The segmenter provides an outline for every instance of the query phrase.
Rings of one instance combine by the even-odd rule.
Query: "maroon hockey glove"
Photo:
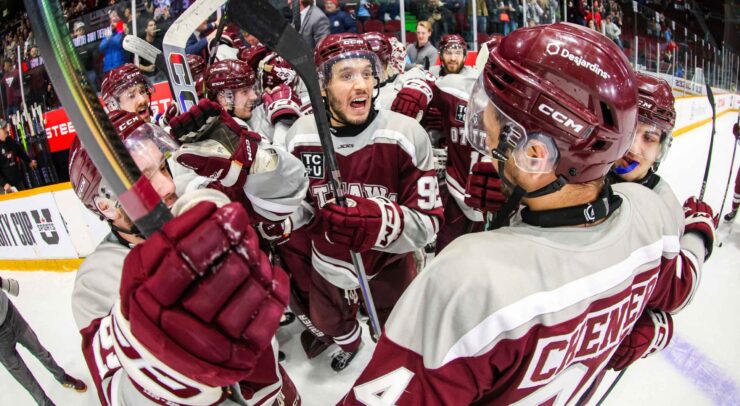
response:
[[[429,104],[433,98],[432,84],[423,79],[415,78],[406,82],[398,93],[391,106],[391,110],[415,119],[419,121],[422,117]]]
[[[442,130],[442,114],[440,110],[436,107],[431,107],[424,112],[422,123],[423,127],[428,131],[433,130]]]
[[[685,233],[693,232],[699,234],[704,242],[706,253],[705,259],[708,259],[711,255],[715,238],[715,230],[717,221],[714,217],[712,208],[706,203],[693,196],[686,200],[683,206],[685,218]]]
[[[672,337],[673,329],[673,321],[671,315],[660,310],[656,310],[646,309],[635,324],[632,331],[620,344],[614,354],[608,362],[607,367],[618,371],[627,367],[636,361],[641,358],[645,358],[663,349],[669,344]]]
[[[162,117],[162,124],[164,124],[164,126],[169,126],[172,121],[179,113],[177,106],[173,103],[168,106],[168,107],[165,111]]]
[[[472,172],[468,177],[465,193],[466,193],[464,202],[471,207],[486,212],[496,212],[500,211],[507,199],[501,190],[502,182],[492,162],[478,162],[472,168]]]
[[[286,84],[281,84],[274,87],[270,92],[266,91],[263,94],[263,101],[266,107],[268,118],[273,125],[280,120],[296,120],[301,114],[300,99],[296,93]]]
[[[201,383],[216,387],[229,385],[244,379],[251,373],[259,356],[270,344],[289,299],[289,279],[283,270],[270,264],[265,254],[259,250],[257,236],[244,209],[236,202],[218,209],[213,202],[202,202],[171,221],[128,254],[124,263],[120,291],[122,316],[130,322],[131,331],[138,341],[161,362],[178,372]]]
[[[402,234],[404,215],[399,205],[383,197],[366,198],[347,195],[348,207],[342,207],[334,203],[329,203],[320,209],[320,214],[323,225],[323,230],[326,236],[331,242],[349,247],[352,251],[363,252],[375,248],[386,248],[396,240]]]
[[[192,107],[186,112],[176,116],[170,121],[171,133],[172,137],[182,142],[191,142],[199,140],[203,136],[201,134],[212,121],[217,119],[237,135],[241,135],[245,130],[217,103],[207,99],[201,99],[198,104]],[[261,138],[255,133],[251,133],[256,136],[257,142]]]
[[[740,141],[740,124],[736,123],[733,126],[733,133],[736,138],[736,141]]]

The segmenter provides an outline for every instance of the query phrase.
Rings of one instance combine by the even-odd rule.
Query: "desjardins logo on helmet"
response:
[[[604,79],[610,79],[610,75],[602,69],[598,63],[594,63],[587,60],[583,57],[575,54],[565,47],[561,47],[559,43],[555,42],[550,42],[546,47],[546,53],[549,55],[556,55],[574,62],[577,66],[586,68]]]

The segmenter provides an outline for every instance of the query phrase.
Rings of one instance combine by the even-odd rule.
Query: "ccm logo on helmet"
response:
[[[638,102],[638,107],[640,108],[647,109],[649,110],[653,108],[653,104],[642,99],[639,99]]]
[[[542,103],[538,106],[538,110],[542,113],[552,118],[557,122],[563,125],[567,129],[569,128],[574,130],[576,133],[580,133],[584,129],[584,125],[576,123],[575,121],[567,116],[563,113],[556,110],[552,107],[546,104]]]
[[[561,48],[559,43],[551,42],[546,47],[546,53],[549,55],[558,55],[573,62],[580,67],[584,67],[598,75],[604,79],[609,79],[610,75],[602,69],[598,63],[594,63],[587,60],[581,56],[573,54],[571,51],[566,48]]]

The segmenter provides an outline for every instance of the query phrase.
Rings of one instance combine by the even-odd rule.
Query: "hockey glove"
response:
[[[736,141],[740,142],[740,125],[739,123],[735,123],[733,126],[733,133],[736,139]]]
[[[433,88],[434,84],[419,78],[409,80],[405,83],[398,93],[391,106],[391,110],[402,114],[420,121],[423,116],[424,112],[433,99]]]
[[[251,374],[261,353],[269,347],[288,302],[289,280],[282,268],[272,266],[264,253],[260,251],[257,236],[244,209],[236,202],[218,208],[211,202],[202,202],[172,220],[129,253],[124,263],[120,289],[120,323],[128,327],[138,343],[157,360],[173,370],[200,383],[214,387],[226,386],[244,379]]]
[[[12,296],[17,297],[19,293],[19,284],[17,280],[9,278],[0,278],[0,288],[5,291]]]
[[[685,218],[685,233],[692,232],[696,233],[703,239],[706,252],[705,260],[709,258],[712,252],[715,236],[716,220],[713,216],[713,210],[708,204],[692,196],[686,200],[683,206]]]
[[[464,202],[471,207],[486,212],[496,212],[500,211],[507,199],[501,190],[502,181],[494,167],[493,163],[489,162],[478,162],[472,168],[472,172],[468,177],[465,193],[465,197]]]
[[[162,116],[161,121],[161,123],[163,127],[170,126],[170,124],[174,118],[178,116],[179,112],[177,106],[173,103],[167,107],[167,108]]]
[[[325,235],[330,242],[346,246],[356,252],[362,252],[372,249],[384,249],[397,240],[403,230],[404,213],[399,205],[385,198],[380,197],[366,198],[347,195],[348,207],[342,207],[333,202],[325,205],[319,211]]]
[[[198,104],[192,107],[186,112],[172,118],[169,123],[171,128],[170,133],[172,137],[181,142],[194,142],[208,137],[204,133],[212,122],[217,119],[234,133],[238,135],[245,131],[218,103],[205,99],[201,99]],[[257,136],[258,141],[260,136]]]
[[[300,99],[296,93],[287,84],[281,84],[274,87],[270,92],[266,91],[263,94],[263,101],[266,107],[268,118],[273,125],[282,120],[296,120],[301,114]]]
[[[673,329],[673,320],[670,314],[659,310],[646,309],[637,321],[630,334],[625,337],[618,347],[614,354],[608,362],[607,367],[618,371],[622,370],[641,358],[645,358],[663,349],[669,344],[672,337]]]

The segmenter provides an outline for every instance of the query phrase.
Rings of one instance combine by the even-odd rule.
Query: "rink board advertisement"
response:
[[[0,201],[0,258],[7,259],[40,259],[77,258],[76,253],[54,199],[51,193],[43,193],[21,198],[4,200]]]

